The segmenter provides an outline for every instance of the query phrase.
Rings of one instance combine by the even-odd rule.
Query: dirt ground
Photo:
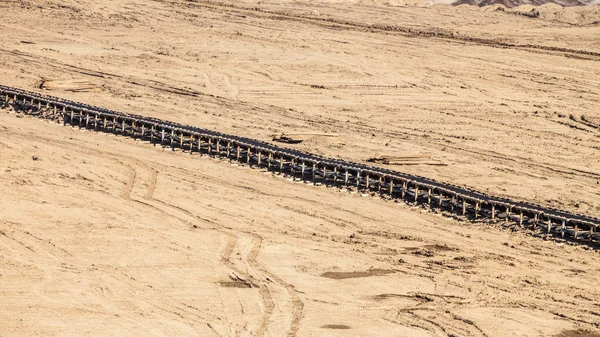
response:
[[[462,223],[400,204],[335,189],[292,182],[278,176],[221,161],[161,149],[128,139],[74,129],[0,112],[0,336],[120,336],[595,336],[600,332],[599,258],[597,251],[543,240],[483,223]],[[600,11],[598,6],[562,9],[551,5],[539,6],[539,18],[524,16],[531,8],[448,6],[421,7],[400,2],[272,1],[226,3],[175,1],[0,1],[0,84],[20,87],[97,105],[269,141],[280,133],[333,133],[340,137],[315,137],[291,146],[321,154],[360,161],[382,154],[397,155],[429,154],[444,165],[392,166],[398,170],[600,217]]]
[[[539,8],[543,15],[535,19],[509,12],[465,6],[395,7],[372,4],[355,5],[323,2],[237,3],[235,7],[202,2],[133,0],[126,3],[107,1],[18,1],[0,3],[0,78],[3,84],[30,88],[39,87],[41,80],[60,81],[49,93],[133,113],[154,116],[265,140],[283,132],[327,132],[341,135],[341,142],[315,138],[295,146],[326,155],[361,161],[382,154],[400,155],[429,153],[448,166],[401,166],[396,169],[503,195],[600,217],[600,147],[597,142],[600,136],[600,6],[560,9],[547,5]],[[70,81],[75,81],[74,89],[80,89],[82,82],[97,90],[65,91]]]
[[[0,336],[130,336],[551,336],[570,331],[600,331],[600,293],[596,287],[600,272],[600,258],[595,251],[531,237],[484,224],[461,223],[405,205],[330,188],[293,182],[266,172],[185,153],[167,151],[130,139],[89,132],[4,113],[0,115],[0,208],[3,212],[0,221]]]

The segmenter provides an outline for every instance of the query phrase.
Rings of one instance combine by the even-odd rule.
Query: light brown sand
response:
[[[598,253],[579,247],[561,245],[482,224],[464,224],[392,202],[294,182],[260,171],[183,153],[167,151],[129,139],[94,133],[2,113],[0,117],[0,196],[0,299],[0,335],[5,336],[125,336],[259,336],[551,336],[565,330],[599,329],[597,280],[600,274]]]
[[[554,21],[536,20],[508,13],[463,7],[397,8],[381,6],[294,2],[279,4],[260,3],[260,12],[210,4],[178,1],[133,1],[123,5],[113,2],[65,1],[42,4],[37,2],[1,3],[0,78],[4,84],[32,88],[40,79],[96,83],[96,91],[85,93],[56,90],[51,93],[111,108],[163,118],[265,140],[281,132],[324,132],[341,134],[343,143],[309,142],[296,147],[316,152],[361,161],[385,152],[392,155],[431,153],[450,167],[418,166],[399,169],[497,194],[537,202],[588,214],[600,215],[600,162],[599,131],[600,56],[558,52],[536,48],[506,48],[398,32],[397,27],[420,31],[456,32],[456,36],[471,36],[498,42],[600,52],[600,25],[577,27]],[[363,28],[372,23],[389,30]],[[238,6],[250,7],[257,4],[247,3]]]
[[[255,170],[162,150],[128,139],[81,131],[0,113],[0,336],[162,335],[175,336],[550,336],[577,329],[600,330],[599,258],[582,247],[563,246],[481,224],[463,224],[401,205],[326,188],[294,183]],[[592,23],[577,27],[557,18],[532,19],[505,12],[460,7],[402,8],[363,3],[246,2],[237,6],[258,7],[260,11],[178,1],[24,1],[0,1],[0,83],[32,89],[43,79],[57,81],[48,93],[102,106],[266,140],[280,133],[339,133],[341,141],[312,140],[293,146],[318,153],[360,161],[383,153],[394,155],[429,153],[449,166],[401,166],[397,169],[483,190],[600,216],[599,78],[600,26]],[[464,42],[465,36],[494,41],[503,45]],[[422,35],[437,29],[446,39]],[[552,51],[549,47],[570,48],[577,52]]]

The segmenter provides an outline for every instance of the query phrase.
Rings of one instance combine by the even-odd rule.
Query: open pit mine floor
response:
[[[510,336],[593,336],[600,329],[596,280],[600,276],[599,255],[588,247],[543,240],[488,224],[456,221],[419,208],[383,199],[372,200],[336,187],[318,187],[268,172],[267,168],[253,169],[220,158],[170,151],[143,141],[67,126],[19,114],[0,113],[0,210],[0,276],[2,301],[0,335],[95,336],[124,335],[163,336]]]
[[[256,140],[153,118],[119,112],[82,103],[10,87],[0,86],[0,107],[11,109],[19,113],[85,129],[131,137],[173,150],[178,149],[189,153],[223,158],[288,176],[292,179],[352,190],[367,194],[373,193],[393,199],[410,202],[414,205],[423,204],[429,209],[448,216],[459,215],[476,220],[482,217],[495,221],[503,221],[506,226],[518,225],[521,229],[527,228],[547,237],[553,235],[562,239],[569,238],[577,242],[597,246],[599,235],[600,219],[589,215],[575,214],[545,206],[496,196],[423,177],[350,161],[319,156],[311,153],[278,146]]]
[[[417,0],[309,1],[50,0],[0,0],[0,84],[132,114],[104,120],[98,110],[62,109],[12,95],[1,97],[0,124],[0,336],[262,336],[593,337],[600,337],[600,257],[592,242],[598,235],[593,223],[600,215],[600,12],[597,6],[566,9],[545,5],[534,18],[527,7],[518,11],[458,6],[415,7]],[[373,162],[373,173],[402,172],[392,179],[357,170],[368,158],[430,158],[437,165]],[[483,202],[488,197],[526,202],[552,212],[534,213]],[[272,135],[301,135],[305,138],[268,158]],[[192,134],[182,125],[220,131],[227,139],[214,143],[216,133]],[[337,163],[351,164],[346,187],[346,173],[335,171]],[[453,184],[444,191],[430,182]],[[299,162],[292,155],[311,153]]]

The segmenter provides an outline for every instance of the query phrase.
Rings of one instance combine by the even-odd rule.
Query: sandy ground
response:
[[[100,134],[2,113],[0,117],[0,210],[0,299],[0,336],[132,336],[551,336],[579,330],[600,331],[600,293],[597,288],[600,259],[595,251],[542,240],[483,224],[461,223],[400,204],[325,187],[296,183],[266,172],[180,152],[170,152],[130,139]],[[592,334],[567,333],[563,336],[597,336]]]
[[[0,79],[3,84],[35,89],[40,79],[88,81],[97,91],[75,93],[57,89],[50,93],[128,112],[143,114],[266,140],[281,132],[325,132],[341,134],[341,142],[316,138],[296,146],[319,153],[361,161],[380,154],[395,155],[429,153],[449,166],[401,166],[396,169],[508,196],[598,216],[600,212],[600,160],[598,140],[600,136],[600,55],[600,25],[592,24],[578,26],[550,19],[533,19],[507,12],[441,5],[428,8],[357,5],[322,2],[241,3],[235,6],[261,9],[247,10],[201,2],[132,0],[128,2],[98,1],[1,2],[0,7]],[[577,9],[563,9],[584,23],[600,18],[598,7],[590,6],[587,17]],[[466,36],[485,40],[484,44],[464,41]],[[547,50],[554,47],[573,49],[569,53]],[[438,31],[444,38],[423,35]]]
[[[486,224],[458,222],[395,203],[333,189],[290,182],[281,177],[216,160],[165,151],[133,140],[73,129],[0,112],[0,336],[140,335],[145,336],[597,336],[576,331],[600,331],[599,257],[597,252],[534,238]],[[340,138],[317,137],[292,146],[326,155],[361,161],[378,154],[430,154],[448,166],[398,166],[394,168],[486,191],[598,216],[600,188],[600,29],[598,8],[565,10],[543,5],[538,20],[502,10],[437,5],[427,8],[380,2],[238,2],[235,7],[206,2],[162,1],[0,1],[0,84],[36,89],[42,84],[51,94],[102,106],[265,140],[283,132],[319,132],[340,134]]]

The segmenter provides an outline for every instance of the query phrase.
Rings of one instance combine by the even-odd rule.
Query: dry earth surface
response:
[[[545,17],[534,19],[510,12],[463,6],[436,5],[430,8],[354,5],[322,2],[238,3],[234,7],[205,2],[136,0],[125,2],[107,1],[10,1],[0,3],[0,63],[1,83],[32,89],[38,87],[41,80],[74,81],[76,92],[68,92],[64,82],[54,88],[53,94],[119,110],[153,116],[265,140],[280,132],[326,132],[340,134],[343,140],[332,142],[318,137],[296,146],[317,153],[360,161],[379,154],[395,155],[429,153],[449,166],[402,166],[401,170],[490,192],[592,215],[600,216],[600,145],[600,13],[597,6],[573,9],[542,8]],[[80,91],[82,81],[98,89]]]
[[[591,336],[600,331],[599,257],[596,251],[542,240],[481,223],[462,223],[395,203],[335,189],[294,183],[280,177],[219,161],[156,149],[147,144],[2,113],[0,126],[0,336],[162,335],[183,336]],[[22,1],[0,1],[0,84],[22,87],[101,106],[265,140],[283,132],[336,133],[339,138],[316,137],[292,146],[325,155],[361,161],[380,154],[398,155],[428,153],[448,166],[397,166],[398,170],[586,214],[600,216],[600,12],[597,6],[565,9],[544,4],[535,19],[523,14],[534,8],[472,7],[467,6],[397,7],[406,3],[254,1],[227,3],[175,1]]]
[[[595,251],[538,239],[485,224],[461,223],[397,203],[330,188],[297,183],[269,173],[184,153],[166,151],[131,139],[90,132],[2,113],[0,117],[0,196],[0,299],[0,336],[332,336],[559,336],[599,336],[591,332],[600,330],[600,293],[597,288],[600,258]]]

